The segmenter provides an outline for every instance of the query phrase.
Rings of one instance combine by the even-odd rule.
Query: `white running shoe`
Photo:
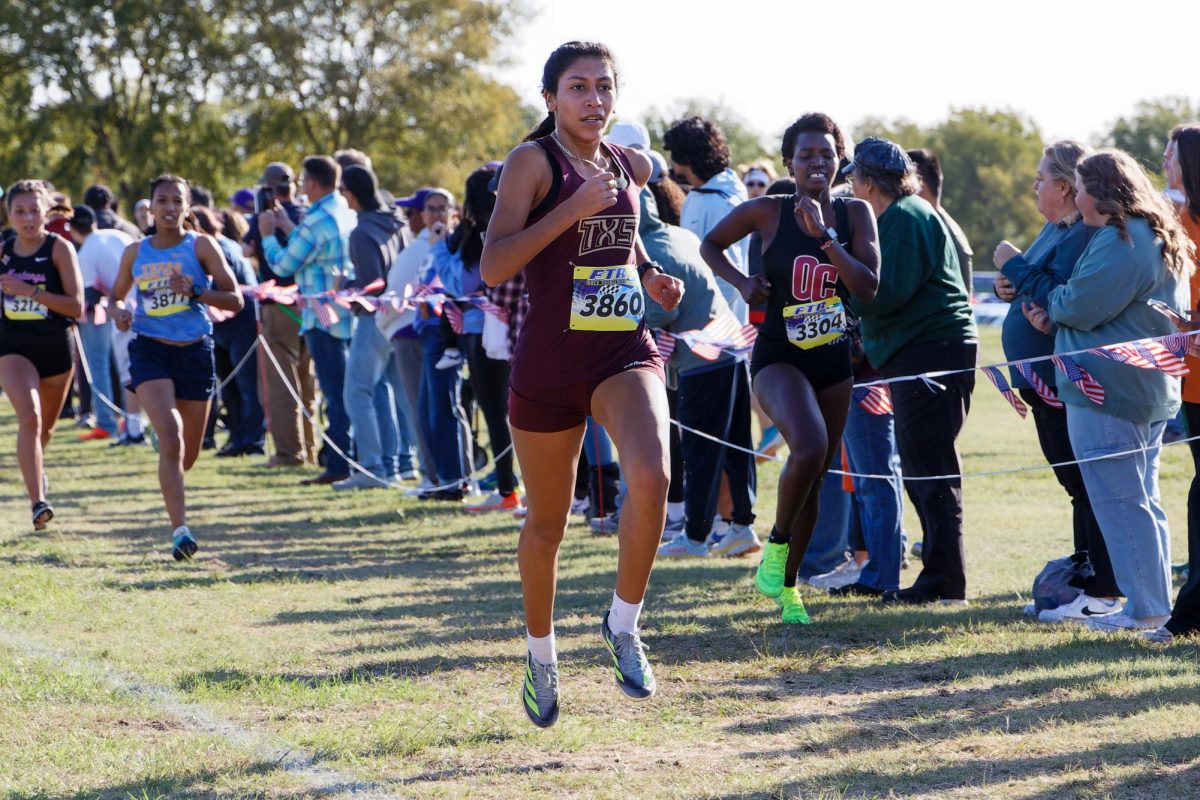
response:
[[[1022,612],[1024,616],[1036,617],[1039,615],[1039,611],[1035,603],[1027,603],[1023,608]]]
[[[619,522],[619,512],[612,512],[614,513],[600,517],[588,519],[590,526],[594,534],[603,535],[614,535],[618,532]]]
[[[732,526],[732,522],[727,522],[718,517],[714,519],[712,527],[706,539],[706,543],[710,549],[718,545],[724,536],[728,534]]]
[[[658,547],[658,557],[709,557],[709,548],[702,542],[694,542],[687,537],[686,533],[681,532],[672,539]]]
[[[1083,622],[1089,628],[1102,632],[1137,631],[1146,631],[1155,630],[1163,626],[1169,619],[1169,615],[1135,618],[1122,611],[1117,613],[1089,618]]]
[[[1097,599],[1082,592],[1076,599],[1071,602],[1053,609],[1043,610],[1038,613],[1037,618],[1043,622],[1083,622],[1091,618],[1113,614],[1121,610],[1122,604],[1119,600]]]
[[[844,562],[828,573],[811,577],[808,582],[813,587],[827,590],[847,586],[857,582],[867,561],[858,564],[853,557],[848,557]]]
[[[442,370],[455,369],[461,366],[463,362],[463,357],[460,351],[456,348],[447,348],[435,365],[436,370]]]
[[[346,479],[333,483],[332,488],[337,491],[343,491],[377,489],[389,487],[393,484],[390,479],[378,477],[370,474],[356,471]]]
[[[574,498],[572,502],[570,513],[571,515],[582,516],[587,516],[590,504],[588,497],[582,498]]]
[[[421,482],[418,486],[404,489],[403,496],[414,497],[418,497],[429,493],[434,489],[435,484],[427,478],[423,478]]]
[[[672,540],[679,534],[684,532],[686,528],[686,516],[681,515],[678,519],[673,519],[668,515],[660,542],[668,542]]]
[[[710,547],[710,553],[715,556],[728,557],[737,557],[749,555],[758,552],[763,548],[761,543],[750,525],[732,524],[719,541]]]

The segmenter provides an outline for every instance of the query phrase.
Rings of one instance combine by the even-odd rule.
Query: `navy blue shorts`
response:
[[[165,379],[173,381],[176,399],[203,401],[209,400],[215,392],[216,380],[213,341],[207,336],[194,343],[180,346],[167,344],[145,336],[136,336],[129,345],[130,371],[130,389],[135,391],[140,384],[153,380]]]

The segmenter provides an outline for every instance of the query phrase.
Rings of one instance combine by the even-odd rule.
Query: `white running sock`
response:
[[[639,618],[644,601],[636,604],[629,603],[621,599],[614,590],[612,604],[609,614],[608,624],[613,633],[633,633],[637,631]]]
[[[184,534],[190,534],[189,528],[185,525],[181,525],[175,529],[173,534],[173,538],[177,538]]]
[[[143,424],[140,414],[131,414],[126,417],[126,434],[130,437],[134,438],[143,435]]]
[[[554,632],[552,628],[550,633],[543,637],[534,637],[527,632],[527,647],[534,660],[543,665],[551,665],[557,663],[557,656]]]
[[[685,506],[684,502],[667,502],[667,519],[673,521],[682,519],[685,515]]]

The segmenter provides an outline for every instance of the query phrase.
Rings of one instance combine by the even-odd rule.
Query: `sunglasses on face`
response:
[[[759,181],[750,181],[745,184],[747,188],[766,188],[766,183]]]

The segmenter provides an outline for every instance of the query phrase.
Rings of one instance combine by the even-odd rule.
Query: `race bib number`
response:
[[[573,330],[604,331],[632,331],[638,328],[644,309],[644,302],[636,268],[632,265],[608,267],[573,267],[573,291],[569,328]]]
[[[14,296],[4,295],[4,318],[14,321],[32,321],[49,319],[49,311],[47,307],[30,296]],[[38,284],[39,289],[45,291],[45,284]]]
[[[148,315],[154,317],[163,317],[181,312],[190,308],[191,298],[185,294],[175,292],[169,287],[169,278],[154,278],[141,281],[138,285],[141,301]]]
[[[788,338],[793,344],[802,349],[810,349],[834,342],[846,333],[846,315],[841,299],[834,297],[825,300],[788,306],[782,309]]]

